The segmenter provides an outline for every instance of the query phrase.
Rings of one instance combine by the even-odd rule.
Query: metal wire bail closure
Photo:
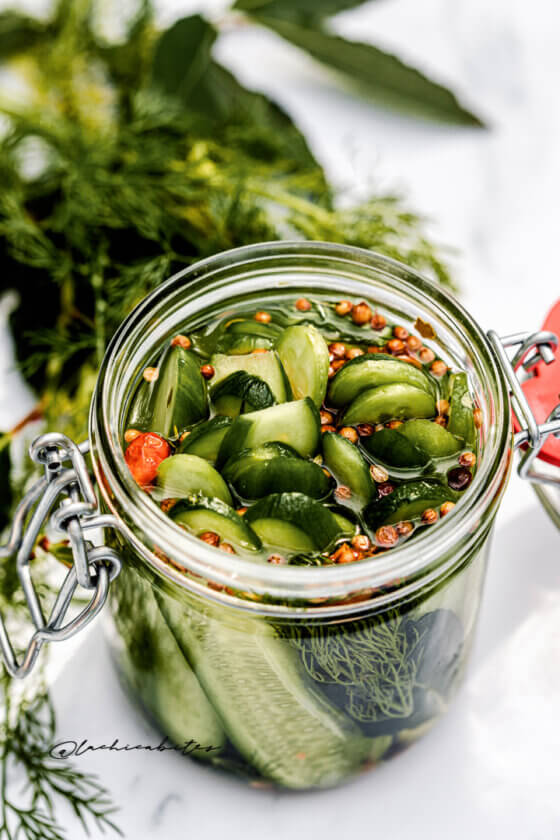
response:
[[[519,476],[534,483],[560,486],[560,468],[553,471],[546,471],[539,467],[538,456],[549,437],[553,436],[560,440],[560,404],[553,407],[545,422],[538,424],[522,386],[521,376],[539,364],[549,365],[555,361],[555,352],[558,346],[558,338],[554,333],[544,330],[536,332],[517,333],[500,338],[494,331],[488,331],[488,337],[498,357],[510,388],[515,426],[517,430],[514,436],[514,449],[524,449],[517,468]],[[506,348],[513,348],[515,352],[510,360]]]
[[[21,678],[27,676],[34,666],[42,646],[46,641],[60,641],[72,637],[93,620],[103,607],[107,598],[110,583],[121,571],[121,559],[113,549],[104,545],[94,547],[85,534],[107,527],[119,528],[115,517],[100,514],[94,489],[84,458],[89,449],[89,441],[77,445],[65,435],[58,433],[49,433],[36,438],[31,445],[29,454],[33,461],[44,468],[44,476],[33,485],[17,507],[7,543],[0,547],[0,558],[16,558],[17,572],[35,630],[19,664],[9,638],[4,619],[0,614],[0,650],[6,667],[11,676]],[[50,516],[50,527],[67,535],[72,552],[73,564],[69,569],[48,618],[45,618],[31,575],[30,563],[37,538]],[[90,601],[75,617],[64,623],[74,594],[78,586],[91,592]]]

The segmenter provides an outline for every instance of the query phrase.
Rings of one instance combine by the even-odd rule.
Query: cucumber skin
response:
[[[340,484],[347,486],[353,492],[349,504],[350,508],[354,506],[350,502],[357,497],[359,508],[364,507],[373,497],[375,490],[375,485],[371,476],[368,465],[356,446],[335,432],[325,432],[322,436],[323,453],[326,466]]]
[[[228,505],[232,505],[232,497],[226,483],[218,471],[213,468],[206,460],[195,455],[183,454],[178,453],[162,461],[158,468],[158,484],[165,494],[165,498],[181,498],[194,493],[198,493],[219,499]]]
[[[262,547],[261,541],[247,523],[243,517],[239,516],[233,508],[218,499],[205,497],[200,494],[193,494],[181,500],[171,509],[169,514],[172,520],[181,525],[182,514],[187,514],[186,525],[188,521],[188,514],[198,512],[205,511],[223,518],[226,525],[230,523],[230,533],[228,541],[234,542],[249,551],[259,551]],[[231,537],[231,531],[232,527],[238,533],[238,537]],[[204,530],[214,530],[212,527]]]
[[[207,607],[204,612],[191,610],[187,615],[178,603],[168,598],[159,598],[161,610],[186,658],[190,662],[206,694],[211,700],[231,741],[244,758],[266,779],[288,789],[300,790],[333,786],[358,770],[371,751],[371,739],[364,737],[356,726],[309,685],[304,678],[297,656],[286,641],[279,638],[272,627],[261,619],[224,617],[216,608]],[[266,693],[266,679],[270,682],[269,697]]]
[[[405,362],[385,354],[365,354],[349,361],[338,371],[330,383],[328,389],[329,403],[337,407],[341,407],[353,401],[360,393],[373,387],[399,382],[417,387],[433,395],[435,391],[435,386],[425,372]]]
[[[157,433],[166,438],[174,438],[194,424],[208,417],[208,404],[205,379],[201,375],[199,362],[194,353],[179,346],[169,346],[164,352],[159,364],[159,377],[150,384],[150,402],[151,422],[149,430]],[[170,400],[170,394],[164,393],[168,371],[175,374],[172,378],[171,388],[172,406]]]
[[[257,377],[265,382],[268,386],[276,403],[286,402],[290,397],[289,388],[286,387],[286,378],[281,363],[277,354],[273,349],[262,353],[254,353],[243,355],[237,355],[215,354],[211,356],[210,363],[215,369],[213,380],[213,389],[214,393],[219,385],[232,374],[242,372]]]
[[[321,503],[301,493],[292,492],[272,494],[259,501],[248,510],[244,518],[249,524],[260,519],[279,519],[294,525],[308,535],[315,545],[316,550],[324,550],[341,536],[341,529],[333,514]]]
[[[474,449],[476,436],[474,422],[472,402],[472,397],[468,385],[468,379],[465,373],[453,374],[453,380],[451,384],[449,416],[447,428],[449,432],[459,438],[467,447]],[[470,405],[465,405],[466,400]]]
[[[364,511],[363,518],[366,525],[372,531],[383,525],[396,523],[403,518],[399,513],[404,507],[418,502],[421,509],[432,507],[438,507],[446,501],[456,501],[458,494],[436,480],[422,479],[424,480],[409,481],[398,485],[392,493],[371,502]]]
[[[330,361],[327,343],[317,328],[312,325],[302,324],[289,327],[283,331],[276,343],[276,349],[291,386],[294,399],[302,399],[307,396],[312,399],[316,406],[320,408],[326,396]]]
[[[244,450],[229,460],[223,471],[223,477],[233,486],[240,497],[247,500],[254,500],[275,492],[301,492],[315,499],[324,499],[330,491],[332,483],[325,475],[321,467],[312,461],[301,458],[294,449],[272,441],[254,450]]]
[[[370,456],[388,466],[403,469],[424,467],[429,461],[428,456],[414,445],[408,438],[399,434],[398,429],[383,429],[367,437],[361,439],[361,445]]]
[[[212,401],[216,403],[225,397],[232,397],[239,398],[240,403],[247,402],[253,410],[260,410],[271,406],[275,403],[275,399],[268,383],[259,377],[241,370],[233,373],[223,379],[211,388],[210,394]]]
[[[216,460],[220,446],[232,422],[231,418],[224,416],[217,416],[202,423],[194,428],[186,438],[180,443],[176,454],[191,454],[203,457],[213,464]],[[217,444],[213,448],[211,444],[215,438]]]
[[[436,412],[435,400],[426,392],[414,386],[400,383],[394,383],[369,389],[359,394],[347,409],[342,419],[344,425],[354,425],[362,423],[376,424],[394,419],[425,418],[434,416]]]
[[[423,419],[414,419],[406,422],[396,430],[398,434],[405,437],[429,458],[449,457],[459,451],[460,446],[455,436],[442,426],[429,420]]]

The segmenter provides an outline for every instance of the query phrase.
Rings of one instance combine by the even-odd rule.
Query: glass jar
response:
[[[239,249],[208,259],[172,277],[138,306],[115,334],[100,371],[89,423],[93,465],[105,509],[119,521],[115,545],[123,560],[122,573],[111,589],[111,645],[119,671],[131,695],[167,737],[194,758],[242,775],[253,783],[300,789],[335,785],[401,751],[426,732],[447,708],[461,681],[475,630],[492,524],[510,472],[512,433],[508,380],[487,337],[464,309],[446,292],[400,264],[369,252],[321,243],[271,243]],[[177,333],[191,330],[247,298],[258,298],[260,308],[291,289],[296,296],[330,295],[332,299],[367,299],[411,329],[419,316],[434,328],[445,361],[468,372],[483,417],[477,472],[462,502],[434,529],[385,554],[352,564],[311,568],[258,564],[206,545],[167,518],[133,480],[125,463],[122,447],[123,426],[136,383],[157,347]]]

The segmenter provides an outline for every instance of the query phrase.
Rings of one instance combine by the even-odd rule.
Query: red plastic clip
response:
[[[522,387],[536,420],[540,424],[545,422],[553,410],[560,402],[560,347],[556,349],[554,362],[546,364],[542,359],[529,369],[533,375],[523,383]],[[560,440],[550,435],[541,449],[538,457],[556,466],[560,466]],[[560,299],[549,312],[543,326],[544,330],[550,331],[560,337]]]

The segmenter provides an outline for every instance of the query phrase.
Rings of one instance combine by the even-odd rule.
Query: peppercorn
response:
[[[339,485],[334,492],[335,497],[340,500],[349,500],[352,496],[352,492],[349,487],[344,485]]]
[[[386,318],[382,314],[375,312],[371,319],[371,327],[375,330],[381,330],[385,328],[387,323]]]
[[[437,511],[432,508],[427,508],[422,514],[421,519],[424,524],[433,524],[437,521],[438,517]]]
[[[345,359],[337,359],[333,361],[331,365],[335,372],[337,372],[345,363]]]
[[[220,538],[218,534],[214,532],[210,531],[205,531],[199,535],[199,539],[212,546],[218,546],[220,542]]]
[[[309,311],[312,307],[311,302],[305,298],[301,298],[296,301],[295,306],[297,310],[302,311]]]
[[[395,338],[405,341],[409,336],[409,332],[405,327],[396,325],[398,326],[393,327],[393,335]]]
[[[388,481],[389,476],[386,470],[375,464],[370,465],[370,473],[374,481],[379,484],[382,484]]]
[[[479,408],[475,408],[473,412],[473,418],[474,424],[476,428],[481,428],[483,423],[483,411]]]
[[[357,431],[352,427],[343,427],[339,430],[339,434],[353,444],[357,443],[359,437]]]
[[[441,399],[436,402],[436,407],[438,414],[442,415],[446,415],[449,411],[450,406],[448,400],[444,399]]]
[[[440,508],[440,514],[442,517],[447,515],[455,507],[455,503],[450,501],[447,501],[442,504]]]
[[[412,522],[408,521],[401,521],[395,525],[396,530],[399,536],[406,537],[410,535],[414,530],[414,526]]]
[[[405,345],[403,341],[399,339],[395,338],[387,341],[387,348],[389,352],[395,355],[402,354],[405,349]]]
[[[358,424],[356,428],[360,436],[370,436],[374,433],[375,429],[373,425],[368,423],[364,423],[362,424]]]
[[[215,374],[215,370],[213,366],[209,364],[206,364],[200,367],[200,372],[203,377],[208,380],[212,378]]]
[[[169,498],[170,499],[165,499],[161,501],[160,505],[160,509],[165,513],[172,509],[173,506],[177,503],[177,499]]]
[[[419,351],[422,347],[422,343],[421,339],[414,335],[409,335],[406,341],[407,346],[409,351],[414,352]]]
[[[334,376],[336,372],[336,371],[331,363],[328,369],[328,379],[332,379]]]
[[[433,375],[438,377],[443,376],[447,372],[448,368],[446,364],[441,360],[436,360],[431,364],[430,371]]]
[[[447,427],[447,417],[443,415],[438,415],[434,420],[434,422],[443,427]]]
[[[241,507],[237,509],[236,508],[236,513],[241,516],[242,516],[247,512],[248,508],[246,507]]]
[[[404,354],[400,354],[395,357],[399,360],[411,364],[416,367],[422,369],[422,364],[415,358]]]
[[[377,345],[370,345],[372,346],[368,346],[367,351],[368,354],[383,353],[383,348]]]
[[[353,537],[351,541],[352,547],[357,550],[363,552],[369,550],[371,547],[371,542],[367,535],[363,534],[358,534]]]
[[[222,542],[219,546],[220,550],[224,551],[228,553],[234,554],[236,553],[234,548],[231,544],[226,542]]]
[[[358,357],[362,355],[364,355],[364,351],[362,349],[355,347],[356,348],[351,348],[347,350],[346,354],[346,358],[347,360],[351,360]]]
[[[159,375],[159,369],[156,367],[146,367],[143,372],[143,378],[148,382],[153,382],[157,380]]]
[[[185,349],[189,349],[192,344],[191,340],[185,335],[179,334],[174,337],[171,342],[171,346],[179,346]]]
[[[447,474],[448,485],[449,485],[451,489],[458,491],[462,491],[467,488],[472,480],[472,474],[469,469],[461,466],[451,469]]]
[[[277,554],[272,554],[268,556],[267,561],[272,564],[282,565],[287,563],[286,558],[281,555]]]
[[[271,316],[269,312],[263,311],[257,311],[254,316],[255,320],[261,323],[269,323],[271,320]]]
[[[381,526],[376,532],[375,537],[378,544],[383,547],[391,547],[397,544],[399,538],[396,530],[392,525],[388,525],[386,526]]]
[[[404,423],[400,420],[395,419],[388,422],[386,425],[388,429],[394,429],[399,428]]]
[[[345,357],[347,348],[345,344],[341,342],[334,342],[330,344],[329,343],[328,348],[329,352],[334,359],[342,359]]]
[[[435,358],[435,354],[430,348],[424,347],[419,351],[419,357],[421,361],[425,364],[432,362]]]
[[[384,430],[385,428],[384,424],[380,423],[379,423],[375,425],[374,431],[377,432]]]
[[[321,425],[327,425],[332,424],[334,419],[333,415],[329,412],[325,410],[321,410],[320,415]]]
[[[472,468],[476,463],[476,455],[472,452],[468,451],[461,454],[459,458],[459,462],[461,466]]]
[[[353,305],[350,301],[346,300],[341,300],[336,304],[335,309],[336,314],[340,316],[344,316],[350,313]]]
[[[334,425],[328,424],[326,424],[321,426],[321,431],[322,433],[331,432],[336,432],[336,429]]]
[[[353,322],[357,325],[363,325],[372,319],[372,311],[368,304],[364,301],[352,306],[351,317]]]
[[[126,443],[130,443],[138,437],[142,433],[136,429],[131,428],[127,429],[124,435],[124,439]]]
[[[395,490],[394,485],[389,482],[385,482],[377,485],[377,489],[379,497],[383,497],[390,494]]]

